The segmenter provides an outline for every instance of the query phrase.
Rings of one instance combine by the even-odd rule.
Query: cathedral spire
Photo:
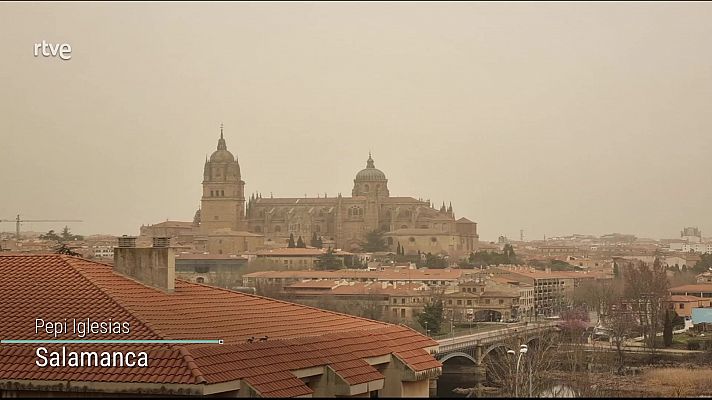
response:
[[[218,142],[217,150],[227,150],[226,143],[223,134],[223,129],[224,127],[222,123],[221,122],[220,129],[220,138]]]
[[[369,157],[367,161],[367,164],[366,168],[375,168],[374,161],[372,158],[371,153],[369,150]]]

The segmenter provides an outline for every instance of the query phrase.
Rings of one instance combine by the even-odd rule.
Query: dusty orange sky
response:
[[[199,204],[204,157],[214,150],[222,121],[228,147],[239,159],[247,190],[282,196],[350,195],[353,178],[372,150],[376,165],[387,174],[391,195],[429,198],[437,204],[452,201],[456,215],[478,221],[482,240],[495,240],[500,233],[517,239],[522,228],[527,239],[575,233],[596,234],[624,232],[646,237],[677,237],[682,226],[699,226],[706,236],[712,236],[712,136],[712,3],[415,3],[331,4],[131,3],[1,3],[0,8],[0,158],[0,218],[80,218],[86,222],[69,226],[79,233],[137,234],[139,225],[170,219],[190,220]],[[32,56],[34,42],[71,43],[71,61]],[[27,224],[24,229],[42,231],[57,227],[45,224]],[[15,225],[2,223],[0,229],[11,232]]]

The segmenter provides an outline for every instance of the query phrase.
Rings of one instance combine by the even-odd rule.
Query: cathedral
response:
[[[475,250],[478,242],[477,224],[465,218],[456,219],[451,205],[436,209],[430,202],[410,197],[395,197],[390,195],[386,174],[375,167],[375,162],[370,154],[363,169],[356,174],[350,198],[345,196],[306,198],[267,198],[255,193],[246,200],[240,166],[235,156],[228,150],[221,126],[217,149],[205,162],[203,176],[201,205],[192,223],[172,221],[141,227],[141,237],[170,236],[192,244],[195,249],[217,254],[233,254],[271,247],[285,247],[291,233],[296,239],[300,236],[308,244],[315,233],[327,245],[349,251],[357,251],[367,232],[382,230],[390,250],[395,251],[399,244],[407,254],[428,253],[461,256]]]

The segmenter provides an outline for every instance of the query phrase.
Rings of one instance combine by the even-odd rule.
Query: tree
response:
[[[425,304],[422,311],[417,316],[417,321],[423,328],[428,330],[432,333],[435,334],[439,333],[444,319],[444,311],[443,302],[439,295],[431,299],[431,301]]]
[[[62,243],[57,247],[55,248],[54,252],[57,254],[61,254],[73,256],[77,257],[81,257],[81,254],[75,252],[64,243]]]
[[[613,274],[615,279],[621,278],[620,277],[620,271],[617,263],[615,261],[613,264]]]
[[[657,256],[651,266],[641,261],[634,264],[624,269],[625,292],[629,302],[637,309],[638,320],[643,330],[644,342],[649,349],[654,353],[657,346],[655,340],[657,332],[661,329],[663,314],[668,296],[669,283],[665,269]]]
[[[365,242],[363,242],[361,246],[364,251],[369,252],[376,252],[383,251],[387,250],[387,245],[384,236],[384,232],[379,230],[374,230],[367,233]]]
[[[516,254],[515,253],[512,245],[508,243],[504,245],[503,250],[503,254],[506,259],[505,265],[506,264],[516,264],[517,262]]]
[[[290,233],[289,239],[288,242],[288,248],[294,248],[296,247],[294,239],[294,237],[293,233]]]
[[[297,241],[296,246],[298,248],[306,248],[306,245],[301,236],[299,236]]]
[[[319,236],[316,242],[316,246],[315,247],[320,249],[323,248],[323,241],[321,236]]]
[[[40,235],[39,238],[43,240],[51,240],[60,242],[63,239],[58,235],[56,234],[54,230],[49,230],[48,233]]]
[[[611,339],[616,349],[618,365],[618,372],[621,374],[625,366],[624,354],[625,356],[624,348],[625,340],[632,330],[636,325],[635,319],[632,313],[627,310],[623,299],[619,298],[616,303],[611,305],[607,314],[607,326],[609,327]]]
[[[529,381],[531,376],[531,397],[539,397],[545,391],[551,387],[549,378],[561,357],[558,349],[559,337],[557,333],[545,333],[540,336],[538,341],[529,342],[527,353],[521,356],[519,372],[516,367],[519,358],[520,338],[512,337],[502,342],[502,346],[494,349],[487,355],[491,359],[485,363],[487,370],[487,380],[500,387],[505,397],[514,397],[516,393],[520,397],[529,397]],[[516,354],[508,354],[506,350],[513,350]]]
[[[325,254],[318,256],[318,261],[317,268],[321,270],[340,269],[343,267],[342,260],[335,256],[334,251],[330,247]]]
[[[65,226],[61,234],[61,239],[64,241],[79,240],[83,240],[83,238],[81,235],[77,235],[71,234],[69,229],[68,226]]]
[[[674,315],[670,314],[676,314],[674,310],[667,309],[664,313],[663,338],[663,343],[665,347],[670,347],[673,342],[673,323]]]
[[[317,248],[318,248],[318,245],[316,232],[313,232],[313,234],[310,242],[310,246]]]
[[[695,265],[692,269],[697,273],[702,273],[708,271],[711,267],[712,269],[712,254],[708,253],[705,253],[700,255],[701,259]]]

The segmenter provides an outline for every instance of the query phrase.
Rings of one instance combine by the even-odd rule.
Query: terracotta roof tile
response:
[[[3,345],[0,349],[0,379],[38,379],[84,381],[178,383],[182,384],[215,383],[244,379],[264,396],[297,396],[311,394],[311,390],[288,371],[299,369],[329,365],[350,384],[383,378],[380,373],[362,360],[367,357],[395,354],[416,372],[442,366],[423,349],[438,345],[435,341],[408,328],[321,310],[314,308],[178,280],[174,293],[164,293],[117,274],[107,265],[67,256],[55,255],[33,255],[9,256],[1,255],[0,260],[0,323],[0,337],[16,339],[34,338],[34,317],[50,320],[87,317],[97,321],[130,321],[132,339],[224,339],[225,345],[143,346],[92,346],[93,351],[144,350],[149,353],[149,367],[140,371],[130,368],[55,368],[46,372],[35,365],[34,346],[20,345]],[[74,351],[83,349],[85,345],[71,345]],[[102,339],[127,337],[103,335]],[[253,343],[246,342],[251,336],[257,338]],[[267,341],[258,341],[266,335]]]

